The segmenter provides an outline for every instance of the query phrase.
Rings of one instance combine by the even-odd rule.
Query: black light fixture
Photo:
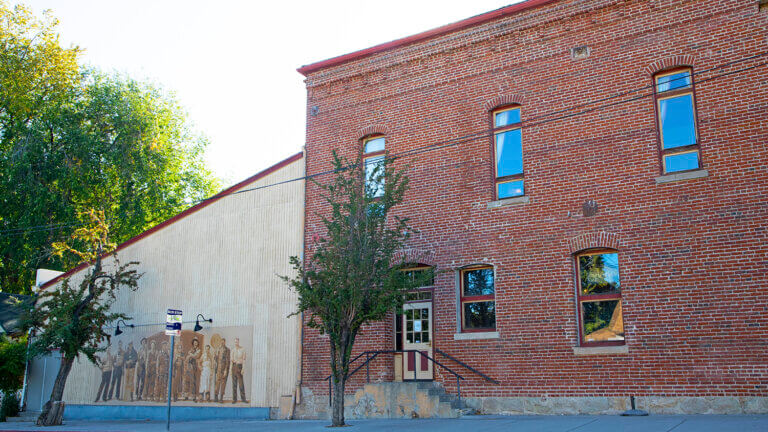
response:
[[[200,324],[201,317],[203,321],[207,322],[212,323],[213,319],[206,319],[202,314],[198,314],[196,318],[196,323],[194,327],[194,331],[197,332],[203,329],[203,328]]]
[[[114,335],[117,336],[123,333],[123,332],[120,328],[120,323],[122,322],[124,326],[133,328],[136,326],[133,324],[124,323],[126,322],[122,319],[118,321]]]

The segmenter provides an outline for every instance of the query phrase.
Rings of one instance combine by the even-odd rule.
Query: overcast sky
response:
[[[227,184],[243,179],[301,150],[305,137],[305,89],[302,76],[295,70],[300,66],[413,34],[501,7],[519,0],[396,0],[380,1],[358,0],[295,1],[105,0],[27,0],[14,2],[28,4],[36,13],[51,8],[60,21],[59,31],[64,45],[75,44],[84,49],[84,63],[109,71],[120,71],[138,79],[149,79],[174,92],[198,130],[208,136],[211,142],[206,154],[210,169]]]

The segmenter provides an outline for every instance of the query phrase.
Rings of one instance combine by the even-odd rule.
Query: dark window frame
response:
[[[495,316],[499,316],[496,312],[496,302],[495,298],[496,290],[496,275],[495,268],[490,265],[477,265],[473,266],[465,267],[459,270],[459,300],[460,328],[462,333],[469,333],[492,332],[497,331],[497,326],[484,328],[468,328],[465,326],[464,305],[466,303],[483,302],[494,301],[494,312]],[[489,295],[467,296],[464,295],[464,273],[469,271],[482,270],[485,269],[489,269],[493,272],[494,284],[494,293]]]
[[[583,315],[582,303],[610,300],[619,300],[623,313],[624,303],[622,297],[621,288],[615,293],[594,294],[584,295],[582,293],[579,258],[583,256],[606,254],[616,254],[620,256],[619,251],[607,248],[596,248],[580,251],[574,255],[574,262],[576,282],[576,300],[578,324],[579,342],[579,346],[587,347],[600,346],[621,346],[626,344],[626,333],[623,340],[617,341],[594,341],[588,342],[584,340]],[[619,261],[618,269],[619,275],[619,281],[621,281],[621,262]]]
[[[678,66],[666,69],[652,75],[652,80],[654,92],[654,108],[656,120],[655,122],[661,174],[665,175],[689,172],[703,169],[703,163],[701,151],[701,140],[699,130],[698,110],[696,92],[696,86],[694,77],[693,68],[689,66]],[[694,126],[696,141],[694,144],[666,149],[664,147],[662,128],[660,113],[660,101],[664,99],[668,99],[684,95],[691,94]],[[680,154],[692,153],[697,152],[697,161],[698,167],[692,169],[676,171],[667,171],[665,157]],[[661,93],[658,90],[658,78],[686,71],[689,75],[690,83],[689,87],[665,91]]]
[[[522,197],[527,195],[526,190],[526,183],[524,177],[525,172],[522,154],[522,105],[517,103],[495,107],[490,112],[490,125],[492,130],[491,151],[493,159],[493,171],[492,176],[494,183],[494,195],[495,199],[508,199]],[[522,171],[521,173],[498,177],[497,175],[498,171],[496,148],[497,134],[516,129],[521,129],[521,159]],[[499,198],[499,185],[503,183],[512,182],[512,181],[523,180],[523,194],[510,197]],[[520,114],[520,120],[519,122],[497,127],[495,120],[496,114],[507,111],[515,110],[519,108]]]

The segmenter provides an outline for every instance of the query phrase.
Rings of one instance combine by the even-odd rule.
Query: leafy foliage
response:
[[[407,219],[390,214],[393,207],[402,202],[408,187],[405,169],[395,169],[389,159],[366,173],[360,157],[353,163],[338,157],[334,151],[335,178],[327,184],[317,184],[327,205],[328,212],[321,215],[326,234],[317,240],[305,262],[294,256],[289,259],[298,276],[282,278],[299,294],[298,312],[309,312],[309,325],[329,335],[331,356],[331,369],[335,387],[333,425],[343,425],[343,398],[345,382],[349,375],[349,362],[356,336],[364,323],[380,320],[395,309],[401,308],[407,289],[420,285],[424,281],[414,279],[412,275],[401,270],[406,263],[396,261],[395,257],[412,233]]]
[[[211,196],[220,187],[203,163],[203,151],[207,143],[205,138],[193,132],[184,112],[171,95],[156,86],[118,75],[112,76],[78,67],[78,48],[63,49],[59,46],[55,20],[48,15],[40,22],[24,7],[9,9],[0,1],[0,231],[21,227],[40,227],[39,229],[0,233],[0,287],[7,292],[27,293],[34,282],[34,269],[42,267],[64,270],[78,262],[75,256],[50,254],[49,245],[66,237],[89,220],[79,216],[91,208],[103,211],[111,226],[111,238],[120,243],[176,214],[193,202]]]
[[[4,335],[0,335],[0,392],[7,394],[14,392],[22,388],[25,369],[26,357],[26,337],[15,339],[11,339]]]
[[[2,396],[2,404],[0,404],[0,421],[5,421],[9,417],[13,417],[17,416],[21,409],[20,405],[20,401],[15,392],[11,393],[7,393]]]
[[[63,358],[74,359],[82,354],[93,363],[99,362],[95,354],[103,350],[104,342],[110,340],[110,335],[104,328],[119,319],[131,319],[124,314],[110,311],[116,299],[116,295],[121,288],[126,287],[135,291],[138,287],[137,281],[141,276],[137,271],[131,268],[139,263],[133,262],[121,264],[115,255],[112,272],[107,272],[102,268],[101,255],[112,251],[115,245],[108,240],[109,230],[102,212],[90,211],[88,215],[92,222],[91,226],[77,229],[71,236],[68,242],[60,242],[53,244],[56,255],[69,253],[77,257],[84,264],[95,262],[92,270],[85,275],[79,283],[75,284],[67,277],[58,287],[45,290],[40,295],[35,306],[25,319],[26,325],[40,329],[29,345],[32,356],[50,353],[53,350],[59,350]],[[72,245],[77,245],[87,249],[78,249]]]

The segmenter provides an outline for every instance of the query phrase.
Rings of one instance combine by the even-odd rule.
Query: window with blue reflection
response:
[[[366,141],[365,146],[364,152],[369,153],[381,151],[385,150],[385,137],[374,138]]]
[[[685,94],[677,97],[659,99],[659,112],[661,127],[662,144],[664,149],[697,144],[695,122],[695,118],[693,108],[693,94]]]
[[[381,197],[384,193],[384,162],[385,156],[381,155],[379,156],[371,157],[364,159],[366,179],[366,192],[369,197]]]
[[[524,180],[516,180],[497,184],[497,194],[499,199],[514,197],[524,195]]]
[[[690,152],[686,153],[676,154],[664,156],[664,164],[666,172],[673,172],[691,170],[699,168],[699,163],[698,152]]]
[[[515,108],[507,110],[504,111],[496,112],[494,116],[494,128],[502,127],[521,122],[520,108]]]
[[[691,75],[689,71],[685,71],[662,76],[657,78],[657,93],[686,88],[691,86]]]
[[[521,129],[515,129],[495,134],[496,144],[496,177],[502,177],[517,174],[521,174],[523,171],[522,160]]]

